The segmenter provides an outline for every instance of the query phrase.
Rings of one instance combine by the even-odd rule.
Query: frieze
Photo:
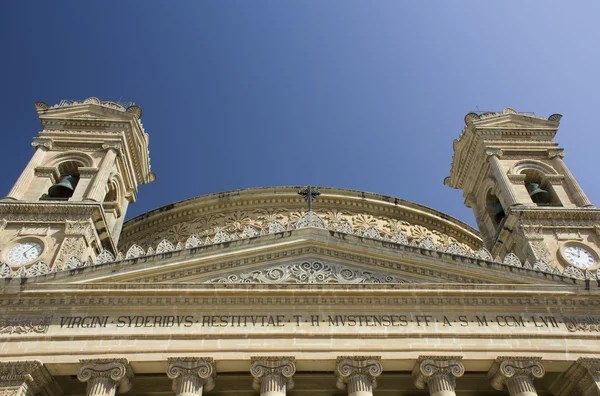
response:
[[[600,318],[594,317],[563,317],[564,322],[569,332],[600,332]]]
[[[18,317],[16,318],[4,318],[0,319],[0,334],[26,334],[30,333],[43,334],[47,333],[51,321],[51,317],[31,318]]]

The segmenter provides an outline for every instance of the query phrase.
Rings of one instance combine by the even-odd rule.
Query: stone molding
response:
[[[167,376],[173,380],[172,388],[176,395],[185,394],[195,394],[199,395],[204,391],[210,391],[215,387],[214,380],[216,373],[214,369],[213,359],[209,357],[168,357],[169,365],[167,371]]]
[[[29,361],[25,360],[23,361],[14,361],[0,362],[0,394],[4,395],[27,396],[32,396],[41,392],[52,381],[52,377],[40,361],[34,360]]]
[[[461,356],[419,356],[412,372],[415,386],[419,389],[424,389],[426,385],[432,395],[441,391],[454,391],[456,378],[461,377],[465,371]]]
[[[134,375],[128,360],[123,358],[116,358],[112,359],[80,359],[82,365],[77,374],[78,381],[87,382],[87,396],[115,395],[115,392],[124,393],[131,389],[133,379]]]
[[[555,396],[570,396],[575,395],[596,396],[600,396],[600,359],[596,358],[580,357],[566,372],[562,374],[556,382],[552,385],[550,389]]]
[[[256,391],[260,390],[262,394],[269,392],[276,392],[285,394],[286,390],[291,390],[294,386],[293,376],[296,370],[295,365],[295,358],[287,356],[285,357],[251,357],[251,366],[250,370],[251,374],[254,378],[252,386]]]
[[[517,357],[501,356],[496,359],[488,373],[488,377],[490,378],[492,387],[497,390],[503,390],[506,385],[511,395],[519,394],[525,391],[535,392],[535,388],[532,381],[536,378],[542,378],[546,372],[541,362],[541,357]],[[514,393],[515,388],[521,391],[517,393]]]
[[[368,392],[377,387],[377,379],[382,373],[382,366],[380,362],[381,356],[339,356],[336,361],[336,369],[335,374],[337,378],[336,386],[341,390],[348,389],[348,393],[351,394],[361,390]]]

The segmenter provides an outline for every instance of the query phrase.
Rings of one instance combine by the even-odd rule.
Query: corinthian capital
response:
[[[173,380],[173,390],[178,394],[186,393],[201,394],[202,390],[209,391],[214,388],[214,379],[216,376],[216,371],[214,370],[213,359],[209,357],[175,357],[169,359],[169,365],[167,371],[168,377]]]
[[[285,393],[285,389],[289,390],[294,387],[293,376],[295,373],[295,357],[252,357],[250,370],[251,374],[254,378],[252,387],[256,390],[261,390],[261,395],[265,387],[277,391]]]
[[[382,369],[379,356],[359,356],[355,357],[347,356],[337,357],[336,371],[337,381],[336,385],[340,389],[346,389],[348,383],[357,380],[359,380],[370,388],[376,388],[377,385],[376,378],[382,374]]]
[[[0,394],[31,396],[41,392],[44,387],[51,381],[51,376],[41,362],[36,360],[32,361],[16,361],[0,362]]]
[[[87,396],[115,395],[115,391],[119,393],[126,393],[131,387],[131,383],[134,377],[134,375],[130,365],[126,359],[80,359],[82,366],[78,372],[77,377],[79,381],[88,383]]]
[[[510,391],[514,384],[520,383],[519,388],[530,388],[534,393],[533,378],[542,378],[546,372],[541,362],[541,357],[498,357],[493,364],[487,376],[491,379],[491,385],[497,390],[502,390],[505,384],[509,389],[509,393],[514,394]]]
[[[450,386],[453,391],[455,384],[455,379],[462,376],[465,370],[462,361],[462,357],[458,356],[420,356],[417,360],[412,372],[415,386],[420,389],[424,389],[426,385],[431,389],[430,382],[442,382]]]
[[[499,158],[503,156],[503,152],[502,149],[494,147],[490,147],[486,148],[486,155],[491,156],[495,156]]]

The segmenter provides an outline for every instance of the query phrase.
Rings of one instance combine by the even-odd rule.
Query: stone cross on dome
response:
[[[312,211],[312,201],[317,198],[316,197],[320,195],[320,192],[315,188],[309,185],[308,185],[306,189],[302,190],[299,191],[298,194],[303,196],[304,198],[308,203],[308,212]]]

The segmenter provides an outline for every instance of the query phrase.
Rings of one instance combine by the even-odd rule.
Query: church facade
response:
[[[2,315],[0,319],[0,395],[202,395],[336,395],[533,396],[600,396],[600,209],[592,205],[563,160],[564,154],[554,139],[562,116],[541,117],[508,109],[497,113],[467,114],[463,131],[455,142],[450,174],[445,183],[464,192],[465,204],[474,210],[479,230],[430,208],[396,198],[366,192],[322,187],[272,187],[223,192],[177,202],[124,222],[127,207],[137,199],[137,186],[154,181],[148,149],[149,137],[142,126],[140,107],[90,98],[80,102],[34,103],[43,129],[33,140],[34,154],[6,197],[0,201],[0,266]]]

